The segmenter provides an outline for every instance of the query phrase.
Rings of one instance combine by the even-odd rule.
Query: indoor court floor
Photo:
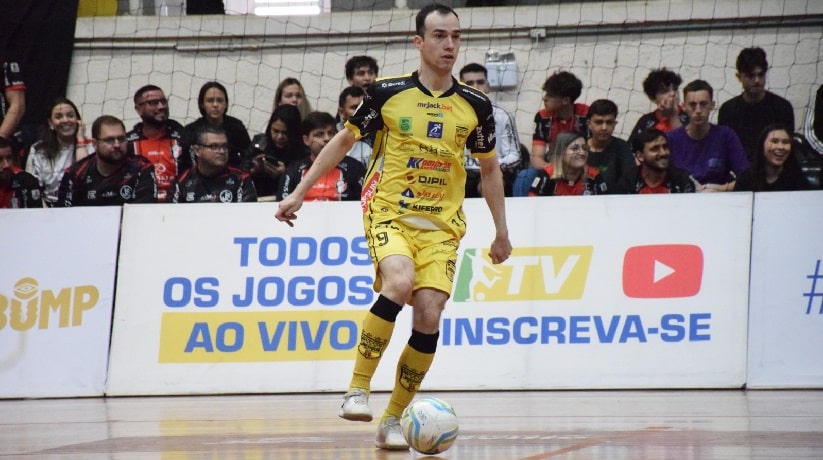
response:
[[[458,460],[635,459],[823,459],[823,390],[753,390],[695,391],[667,390],[663,391],[563,391],[429,392],[419,396],[438,396],[452,403],[460,420],[460,437],[449,451],[429,458],[412,452],[388,452],[375,449],[372,444],[377,423],[346,422],[336,416],[342,394],[303,394],[0,400],[0,459],[286,459],[346,460],[436,458]],[[388,399],[388,393],[372,394],[371,405],[376,415],[381,413]]]

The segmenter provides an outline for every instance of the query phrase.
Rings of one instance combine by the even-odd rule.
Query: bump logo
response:
[[[563,247],[522,247],[514,249],[509,259],[501,264],[494,265],[486,254],[487,249],[477,248],[467,248],[460,257],[453,295],[454,302],[493,302],[519,300],[562,300],[582,298],[587,278],[593,250],[593,246],[565,246]]]
[[[696,295],[700,290],[702,282],[703,264],[704,260],[702,250],[699,246],[686,244],[661,244],[629,247],[624,256],[623,267],[623,291],[626,296],[634,298],[669,298],[690,297]]]

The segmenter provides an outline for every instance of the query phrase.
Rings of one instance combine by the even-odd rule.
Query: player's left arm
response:
[[[491,212],[495,228],[495,237],[491,246],[489,256],[493,263],[498,264],[508,259],[512,251],[505,215],[505,201],[502,172],[495,155],[488,158],[480,159],[481,187],[483,196]]]

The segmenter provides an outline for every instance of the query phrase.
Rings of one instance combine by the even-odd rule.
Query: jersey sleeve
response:
[[[241,183],[239,188],[241,195],[240,202],[258,202],[256,189],[254,186],[253,180],[249,174],[245,174],[242,176]]]
[[[146,161],[140,167],[134,187],[134,198],[132,203],[155,203],[157,200],[157,186],[155,178],[155,171],[154,167],[150,162]]]
[[[355,134],[357,141],[380,130],[383,126],[383,119],[381,113],[381,109],[387,98],[379,92],[379,87],[373,84],[367,88],[365,97],[353,116],[348,119],[344,126]]]

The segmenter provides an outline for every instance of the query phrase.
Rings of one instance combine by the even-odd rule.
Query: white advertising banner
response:
[[[113,301],[113,293],[121,208],[117,207],[93,208],[0,210],[0,253],[3,259],[0,274],[0,398],[98,396],[104,394]]]
[[[748,388],[823,388],[823,358],[819,355],[823,347],[823,239],[823,191],[760,193],[755,195],[752,249],[748,373]]]
[[[495,232],[484,200],[468,200],[465,207],[470,229],[458,253],[453,296],[444,312],[437,358],[423,385],[427,389],[659,388],[738,387],[745,383],[748,276],[752,194],[717,195],[526,198],[506,200],[514,254],[504,265],[491,265],[485,254]],[[371,289],[374,275],[363,234],[358,203],[305,203],[293,229],[273,219],[275,204],[128,206],[124,211],[108,395],[210,393],[343,391],[349,383],[362,317],[377,297]],[[398,319],[394,337],[373,380],[373,390],[391,389],[396,361],[411,328],[411,309],[407,307]]]

